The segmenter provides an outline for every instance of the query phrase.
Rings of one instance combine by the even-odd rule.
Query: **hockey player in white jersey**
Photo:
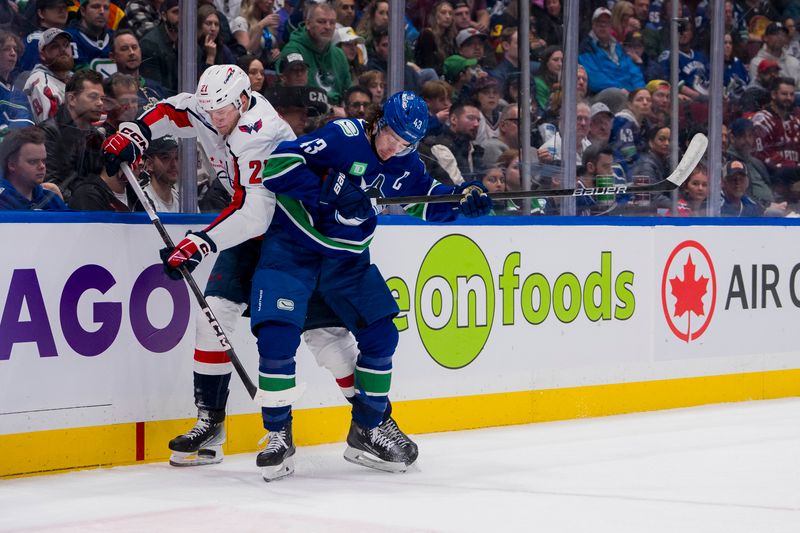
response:
[[[230,187],[232,202],[204,231],[189,233],[174,250],[162,249],[162,259],[167,260],[165,253],[178,253],[191,258],[186,264],[190,271],[209,253],[221,251],[210,275],[205,295],[209,305],[228,336],[233,332],[237,320],[249,306],[251,279],[260,255],[261,241],[254,239],[263,235],[271,221],[275,206],[275,195],[264,188],[261,182],[263,167],[267,158],[281,141],[295,139],[293,132],[264,97],[251,91],[249,78],[238,66],[220,65],[208,68],[201,76],[196,94],[182,93],[160,102],[133,122],[122,123],[118,132],[104,142],[107,172],[116,175],[122,162],[132,163],[141,157],[152,139],[170,135],[177,137],[196,137],[204,149],[222,182]],[[194,392],[198,413],[197,422],[191,430],[169,442],[171,464],[177,467],[218,463],[223,459],[222,445],[225,441],[224,422],[232,365],[207,320],[197,320],[194,359]],[[309,318],[316,315],[304,337],[318,364],[330,370],[348,400],[353,397],[353,375],[358,351],[353,337],[342,327],[329,327],[342,324],[327,308],[309,309]],[[167,273],[176,280],[176,270]]]

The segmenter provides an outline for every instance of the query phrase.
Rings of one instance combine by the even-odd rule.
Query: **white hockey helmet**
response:
[[[239,111],[242,106],[240,96],[244,91],[249,101],[251,95],[251,86],[249,77],[241,68],[235,65],[214,65],[205,70],[199,80],[195,96],[200,107],[207,112],[220,109],[232,103]]]

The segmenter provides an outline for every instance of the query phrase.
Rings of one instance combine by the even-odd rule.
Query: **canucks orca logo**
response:
[[[245,133],[251,133],[258,132],[262,127],[262,121],[260,118],[258,121],[252,124],[242,125],[244,126],[239,126],[239,130]]]

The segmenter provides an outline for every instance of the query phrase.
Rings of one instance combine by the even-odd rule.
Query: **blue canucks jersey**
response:
[[[704,95],[708,94],[709,79],[708,76],[708,61],[703,53],[695,50],[690,50],[689,53],[679,51],[679,79],[681,84]],[[670,50],[665,50],[658,59],[663,72],[669,72]]]
[[[85,34],[76,26],[72,26],[65,29],[72,37],[73,55],[75,59],[75,70],[92,66],[92,62],[96,59],[107,59],[110,53],[112,33],[106,29],[102,38],[98,41],[91,38]]]
[[[376,216],[365,219],[343,219],[333,206],[320,204],[319,199],[322,180],[342,174],[349,180],[363,189],[377,188],[384,197],[452,194],[456,188],[436,182],[427,172],[416,151],[381,162],[375,154],[360,120],[340,119],[332,122],[317,131],[294,140],[282,142],[270,156],[263,173],[263,185],[277,195],[277,206],[273,223],[277,223],[293,234],[297,242],[327,255],[357,254],[366,250],[372,239],[377,223]],[[428,221],[449,222],[458,217],[458,204],[452,203],[418,204],[405,206],[406,212]]]

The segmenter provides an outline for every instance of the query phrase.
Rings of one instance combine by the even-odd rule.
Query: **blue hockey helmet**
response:
[[[406,91],[401,91],[390,96],[383,105],[383,116],[379,126],[387,125],[399,136],[413,146],[417,145],[424,137],[427,131],[428,121],[428,107],[424,100],[412,92]]]

